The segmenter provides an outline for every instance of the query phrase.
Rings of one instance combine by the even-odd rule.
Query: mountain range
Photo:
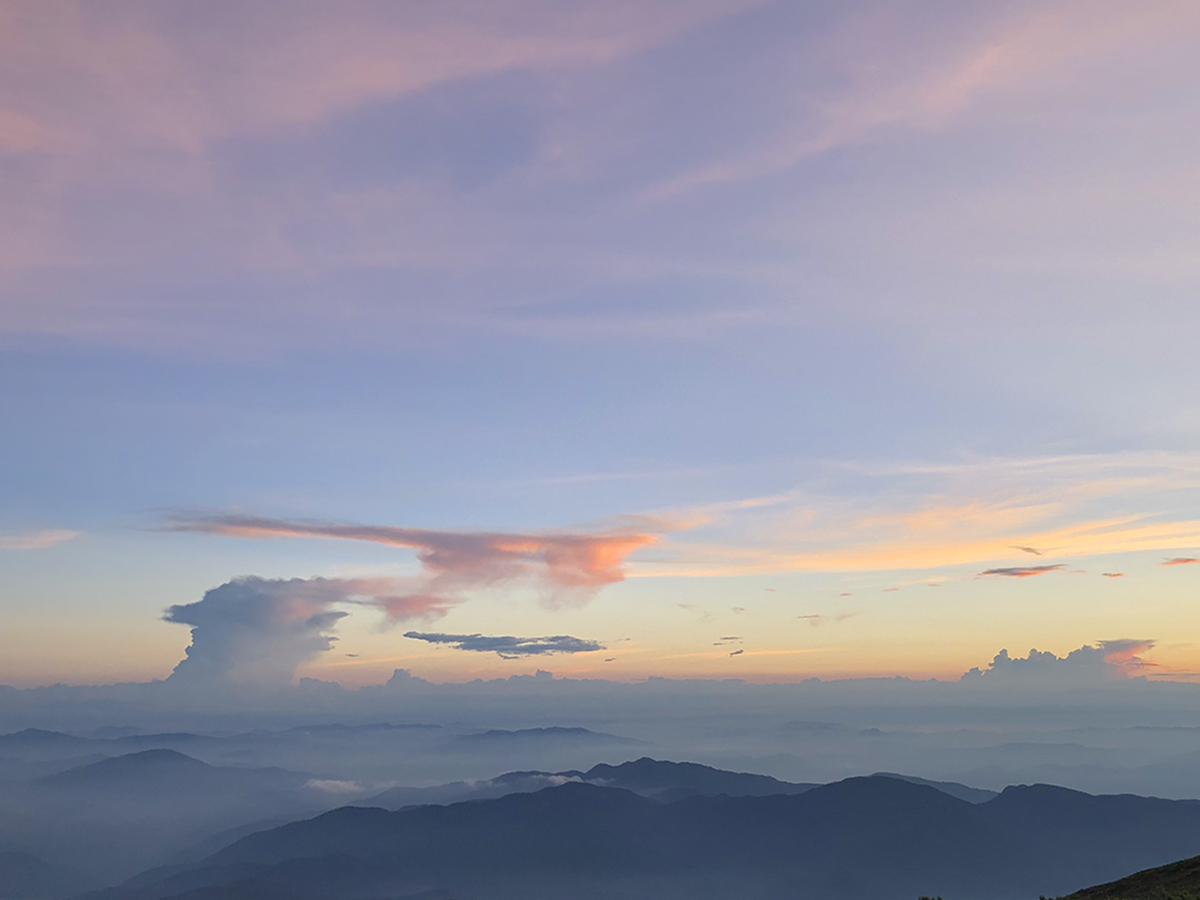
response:
[[[792,794],[692,796],[665,802],[622,789],[580,781],[494,799],[398,810],[348,807],[245,837],[196,864],[149,872],[113,890],[92,894],[92,900],[202,900],[241,897],[249,884],[262,896],[331,900],[404,897],[431,890],[474,900],[543,900],[565,897],[581,900],[718,900],[810,896],[836,900],[909,900],[922,895],[994,900],[1057,895],[1189,855],[1200,845],[1200,801],[1172,801],[1132,796],[1095,796],[1047,785],[1015,786],[984,802],[972,803],[935,788],[892,777],[874,776],[846,780]]]
[[[571,782],[581,782],[622,789],[658,800],[675,800],[697,795],[706,796],[754,796],[803,793],[817,785],[787,782],[765,775],[732,772],[694,763],[661,761],[644,757],[618,765],[599,764],[585,771],[571,770],[556,772],[511,772],[485,781],[457,782],[423,788],[395,787],[354,804],[358,806],[378,806],[387,809],[434,803],[443,804],[468,800],[493,799],[513,793],[534,791]],[[962,791],[971,791],[964,785],[955,785]]]
[[[0,783],[0,848],[29,853],[54,867],[63,861],[105,883],[175,858],[215,832],[265,820],[288,821],[327,810],[343,801],[311,786],[312,776],[275,767],[255,768],[210,765],[173,750],[153,749],[104,759],[36,778]],[[25,895],[0,893],[1,898]]]

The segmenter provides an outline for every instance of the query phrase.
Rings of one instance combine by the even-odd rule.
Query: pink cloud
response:
[[[1174,566],[1194,564],[1200,563],[1200,558],[1190,557],[1177,557],[1168,559],[1162,562],[1161,565],[1166,566]]]
[[[45,530],[15,535],[0,537],[0,549],[9,550],[30,550],[45,549],[78,537],[80,533],[72,530],[59,529],[57,530]]]
[[[1099,647],[1105,653],[1104,662],[1125,676],[1131,676],[1144,673],[1146,669],[1156,668],[1157,664],[1148,662],[1140,658],[1139,654],[1144,653],[1153,648],[1156,642],[1152,640],[1125,640],[1100,641]]]
[[[9,74],[0,104],[0,139],[21,148],[45,148],[54,134],[59,147],[98,158],[154,148],[200,153],[208,142],[233,135],[311,123],[370,102],[416,92],[438,84],[514,70],[555,71],[596,65],[661,43],[701,23],[751,5],[755,0],[704,0],[687,4],[617,0],[598,6],[473,0],[452,4],[341,4],[334,15],[327,8],[250,2],[213,7],[194,20],[166,16],[143,4],[112,3],[100,17],[78,0],[49,4],[28,0],[13,0],[0,11],[0,71]]]
[[[630,529],[591,534],[459,532],[389,526],[375,526],[305,520],[285,520],[231,513],[206,516],[176,515],[167,526],[167,530],[261,539],[295,537],[355,540],[414,550],[424,569],[421,591],[391,600],[405,608],[451,601],[459,591],[492,587],[511,582],[535,583],[544,589],[551,604],[587,602],[602,587],[624,580],[624,562],[633,551],[656,542],[655,534]]]

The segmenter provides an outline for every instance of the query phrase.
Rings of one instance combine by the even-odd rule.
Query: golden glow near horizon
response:
[[[1101,640],[1133,641],[1146,676],[1188,678],[1200,670],[1200,391],[1196,163],[1200,110],[1185,86],[1200,81],[1200,5],[1190,1],[955,4],[922,16],[876,0],[808,14],[795,5],[727,0],[540,4],[180,5],[175,15],[144,4],[12,1],[0,6],[0,456],[0,683],[104,682],[168,677],[196,628],[203,645],[184,671],[238,669],[376,684],[398,667],[446,682],[536,671],[591,678],[956,677],[1002,650],[1066,652]],[[557,640],[500,657],[504,638]]]

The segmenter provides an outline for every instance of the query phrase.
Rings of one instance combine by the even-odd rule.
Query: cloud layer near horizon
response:
[[[482,652],[496,652],[501,658],[514,659],[534,655],[569,654],[593,652],[608,649],[598,642],[566,635],[526,638],[500,635],[424,633],[412,631],[404,633],[404,637],[436,644],[447,644],[459,650]]]
[[[235,579],[206,592],[199,602],[170,606],[163,615],[164,621],[191,626],[192,642],[169,678],[177,683],[276,686],[290,684],[297,668],[330,648],[336,639],[328,632],[348,613],[331,608],[336,604],[350,602],[364,603],[382,608],[395,620],[442,616],[448,605],[440,598],[394,593],[403,586],[391,579],[266,579],[252,576]]]
[[[974,668],[964,674],[963,680],[968,682],[978,679],[986,685],[1020,683],[1041,687],[1083,687],[1146,674],[1158,666],[1142,659],[1140,655],[1153,648],[1155,640],[1120,639],[1099,641],[1094,645],[1085,645],[1060,658],[1051,652],[1031,649],[1025,658],[1012,658],[1006,650],[1000,650],[987,669]]]

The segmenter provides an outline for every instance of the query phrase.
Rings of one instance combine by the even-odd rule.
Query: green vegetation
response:
[[[1080,890],[1059,900],[1200,900],[1200,855],[1161,867],[1142,871],[1113,882]]]

